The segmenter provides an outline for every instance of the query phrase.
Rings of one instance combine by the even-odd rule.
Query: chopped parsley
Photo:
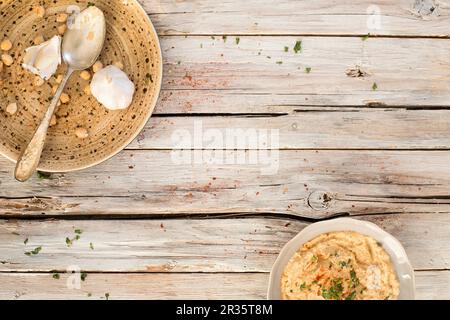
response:
[[[38,248],[37,246],[34,250],[27,252],[23,253],[28,256],[35,255],[39,254],[39,253],[42,249],[42,248],[40,245]]]
[[[88,2],[87,7],[95,6],[96,5],[92,2]]]
[[[368,34],[363,36],[362,38],[361,36],[361,40],[364,41],[368,40],[370,36],[370,33],[368,33]]]
[[[235,42],[236,40],[236,45],[239,45],[240,41],[240,38],[238,37],[236,37]]]
[[[372,88],[373,91],[375,91],[379,88],[378,87],[377,83],[373,83]]]
[[[356,296],[356,291],[354,291],[346,297],[345,300],[355,300]]]
[[[298,40],[300,41],[296,41],[296,42],[293,49],[296,54],[300,52],[301,52],[302,48],[302,41]]]
[[[94,247],[92,242],[90,242],[89,246],[91,250],[94,250]]]
[[[289,47],[287,46],[284,47],[284,52],[288,52],[289,51]]]
[[[225,35],[223,36],[222,37],[223,41],[226,42],[227,40],[227,36]]]
[[[29,240],[27,237],[24,241],[25,246],[28,242]]]
[[[43,171],[37,171],[37,175],[38,179],[42,180],[49,179],[50,179],[51,175],[51,173],[41,172]]]
[[[356,288],[360,283],[359,278],[357,276],[355,271],[353,270],[351,270],[350,273],[350,285],[352,288]]]
[[[66,237],[65,242],[67,246],[67,247],[71,247],[73,244],[73,242],[81,239],[81,237],[80,235],[84,232],[80,229],[74,229],[75,237],[71,239],[72,238]]]
[[[342,297],[343,291],[344,289],[342,283],[342,279],[340,278],[336,278],[338,279],[332,279],[331,284],[331,285],[328,289],[326,288],[322,288],[322,295],[325,299],[330,300],[340,300]]]
[[[60,278],[60,277],[59,273],[55,273],[52,275],[53,279],[59,280]]]
[[[308,75],[311,71],[313,69],[310,67],[306,67],[305,70],[305,71]]]
[[[303,290],[307,288],[305,287],[307,287],[305,282],[304,282],[300,285],[300,289]]]
[[[87,273],[86,274],[85,272],[81,273],[81,277],[80,275],[81,281],[85,281],[86,277],[87,277]]]
[[[339,261],[339,266],[342,268],[349,267],[351,264],[351,259],[346,260],[348,261]]]
[[[283,61],[276,61],[276,64],[280,65],[283,64]]]
[[[105,293],[105,296],[106,300],[109,300],[110,294],[109,293]]]

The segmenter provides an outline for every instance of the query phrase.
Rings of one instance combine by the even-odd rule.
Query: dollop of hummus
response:
[[[281,280],[281,295],[283,300],[314,300],[318,299],[333,300],[372,300],[397,299],[399,294],[399,283],[395,271],[388,254],[377,241],[370,237],[354,232],[346,231],[344,232],[335,232],[323,234],[304,244],[289,261],[283,273]]]

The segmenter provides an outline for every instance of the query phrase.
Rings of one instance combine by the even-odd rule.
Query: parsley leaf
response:
[[[293,49],[296,54],[300,52],[301,52],[302,48],[302,41],[298,40],[300,41],[296,41],[295,45]]]
[[[40,245],[38,248],[37,246],[34,250],[27,252],[23,253],[28,256],[35,255],[39,254],[39,253],[42,249],[42,248]]]

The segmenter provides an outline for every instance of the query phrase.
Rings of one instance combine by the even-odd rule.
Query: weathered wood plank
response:
[[[239,165],[238,156],[247,156],[252,152],[238,151],[228,151],[223,154],[213,153],[218,162],[210,163],[211,151],[184,151],[186,163],[173,151],[135,151],[123,152],[109,161],[90,169],[74,173],[54,174],[48,179],[40,179],[36,177],[21,185],[13,179],[14,164],[0,158],[0,181],[1,215],[6,216],[79,215],[129,215],[218,214],[271,213],[288,214],[318,219],[344,213],[361,214],[396,212],[400,213],[419,212],[450,212],[448,164],[450,160],[450,151],[372,151],[304,150],[255,153],[258,159],[257,164],[250,164],[249,159]],[[219,163],[226,160],[226,156],[233,156],[234,164]]]
[[[347,0],[336,2],[331,0],[317,1],[301,1],[279,0],[274,4],[272,0],[237,1],[230,0],[217,2],[213,0],[181,1],[165,0],[161,1],[145,0],[140,0],[156,25],[160,34],[215,34],[299,34],[358,35],[370,33],[380,35],[445,36],[449,34],[448,26],[450,22],[450,5],[448,1],[420,0],[375,1],[371,0],[365,0],[355,1]],[[379,26],[373,14],[377,14],[379,9]]]
[[[105,299],[105,294],[109,292],[109,299],[113,300],[130,299],[219,299],[265,299],[269,275],[265,273],[246,274],[236,273],[232,274],[226,273],[164,274],[89,274],[85,281],[81,283],[80,289],[71,289],[67,286],[68,276],[62,273],[59,280],[52,279],[52,275],[46,274],[20,273],[0,273],[0,299],[5,300],[28,299]],[[450,271],[427,271],[425,272],[416,272],[416,294],[418,299],[450,299],[449,285],[450,281]]]
[[[2,284],[0,288],[0,299],[23,299],[27,300],[38,299],[71,299],[105,300],[105,294],[108,293],[111,300],[132,299],[215,299],[265,299],[268,280],[268,274],[205,274],[199,273],[191,274],[89,274],[78,289],[67,285],[68,280],[72,285],[72,278],[68,279],[68,275],[61,274],[59,280],[53,279],[52,275],[23,273],[11,274],[0,273],[0,280]],[[242,286],[243,282],[247,285]]]
[[[301,111],[321,110],[338,111],[342,108],[349,107],[368,108],[373,109],[377,108],[386,109],[392,108],[409,109],[443,109],[448,107],[448,96],[446,92],[438,93],[425,97],[422,93],[417,94],[411,91],[399,92],[389,96],[382,96],[380,100],[372,99],[374,92],[342,94],[317,94],[301,93],[299,89],[294,93],[285,94],[267,93],[252,93],[245,90],[198,90],[192,89],[188,90],[167,90],[163,89],[154,114],[159,116],[180,114],[185,115],[198,115],[218,114],[222,115],[259,114],[281,115]]]
[[[345,108],[330,109],[324,108],[317,108],[308,111],[304,110],[287,115],[274,117],[260,116],[239,116],[187,117],[155,117],[151,119],[142,133],[127,149],[195,149],[194,134],[198,129],[203,135],[201,149],[226,149],[225,141],[227,130],[244,129],[242,137],[247,139],[242,148],[249,149],[254,149],[258,147],[257,140],[252,140],[252,134],[256,135],[260,132],[278,132],[279,149],[446,149],[450,147],[450,110],[409,110]],[[178,139],[176,133],[182,130],[189,133],[192,139]],[[220,130],[221,136],[211,140],[207,133],[213,130]]]
[[[266,105],[275,98],[270,95],[301,95],[291,97],[293,105],[307,105],[309,96],[317,95],[329,105],[342,105],[343,101],[351,105],[378,105],[397,101],[405,106],[418,105],[436,105],[449,106],[450,96],[448,85],[450,78],[450,67],[447,62],[450,45],[448,41],[433,39],[406,39],[376,38],[363,41],[358,38],[341,37],[337,38],[311,37],[240,37],[240,41],[237,45],[233,36],[224,41],[221,37],[162,37],[165,67],[163,88],[167,91],[176,90],[240,90],[250,94],[266,94]],[[302,51],[296,54],[293,50],[294,44],[302,39]],[[206,100],[198,103],[207,107],[210,103]],[[190,105],[183,105],[182,112],[188,110]],[[187,101],[193,106],[197,104],[197,100]],[[241,106],[249,106],[248,102],[239,102]],[[288,52],[283,51],[286,45],[290,48]],[[157,112],[165,112],[160,106]],[[305,72],[306,68],[311,68],[310,73]],[[232,112],[224,108],[221,112]],[[378,89],[372,89],[375,82]],[[213,112],[207,108],[204,112]]]
[[[248,219],[214,219],[134,220],[47,220],[43,221],[29,220],[0,220],[0,271],[47,272],[52,270],[65,271],[75,266],[83,271],[97,272],[268,272],[282,247],[309,223],[286,219],[272,219],[250,218]],[[415,270],[448,269],[450,261],[450,214],[393,214],[363,217],[365,219],[376,223],[399,239],[403,243]],[[75,241],[68,247],[65,238],[74,239],[76,229],[82,230],[81,239]],[[24,254],[39,246],[43,249],[36,255],[28,256]],[[94,249],[89,248],[92,242]]]

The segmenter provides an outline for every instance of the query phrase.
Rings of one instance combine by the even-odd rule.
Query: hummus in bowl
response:
[[[372,300],[395,299],[414,299],[414,274],[403,247],[396,239],[372,223],[346,218],[342,218],[313,224],[304,229],[284,247],[272,269],[268,295],[268,299],[299,300]]]

